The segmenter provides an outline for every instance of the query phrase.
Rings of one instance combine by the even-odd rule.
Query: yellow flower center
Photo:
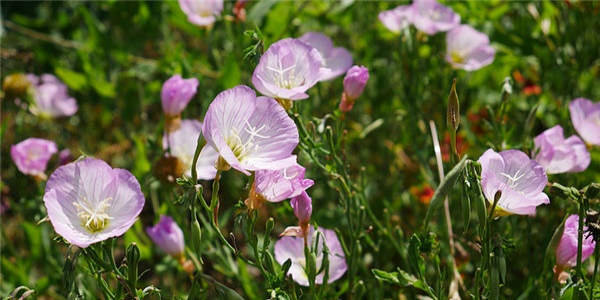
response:
[[[296,65],[294,65],[284,69],[281,65],[280,61],[278,68],[274,68],[267,66],[266,68],[273,72],[271,73],[272,79],[278,87],[288,89],[303,85],[305,82],[304,76],[296,76],[295,71]]]
[[[100,202],[95,206],[85,197],[79,202],[73,202],[73,205],[77,208],[78,214],[77,214],[81,221],[83,226],[92,233],[95,233],[104,230],[108,225],[108,220],[113,219],[106,213],[108,209],[111,205],[110,203],[113,199],[112,197],[108,197]]]
[[[458,64],[460,64],[464,62],[464,58],[462,54],[458,51],[452,51],[451,56],[452,61],[453,61]]]
[[[264,125],[257,129],[249,124],[246,119],[246,127],[244,127],[244,131],[250,135],[248,139],[244,142],[240,137],[240,131],[236,128],[232,128],[230,131],[230,135],[226,138],[226,143],[230,148],[238,160],[241,162],[245,161],[248,157],[252,156],[259,148],[259,145],[254,143],[254,138],[257,137],[265,139],[270,138],[270,136],[261,135],[260,131],[264,129],[266,125]]]

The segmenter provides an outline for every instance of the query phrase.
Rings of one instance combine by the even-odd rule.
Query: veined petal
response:
[[[585,98],[577,98],[570,103],[569,108],[573,125],[578,133],[587,143],[595,145],[600,145],[600,103],[594,103],[590,100]]]
[[[291,157],[291,153],[298,143],[298,132],[294,123],[284,110],[274,99],[263,97],[257,98],[252,90],[245,86],[239,86],[221,93],[209,107],[204,121],[203,133],[207,141],[231,167],[249,175],[249,171],[264,169],[281,169],[295,164],[295,157]]]
[[[198,179],[205,180],[211,180],[215,178],[217,171],[215,165],[220,154],[213,148],[209,145],[205,145],[200,152],[196,168]]]
[[[320,271],[323,260],[323,242],[329,248],[329,278],[328,283],[334,282],[342,276],[347,271],[347,266],[342,248],[338,238],[334,231],[321,228],[315,230],[311,227],[308,237],[308,244],[316,255],[316,269]],[[284,236],[277,241],[274,247],[276,260],[281,264],[290,259],[293,264],[288,272],[298,284],[305,286],[309,285],[307,275],[305,270],[306,264],[305,260],[303,239],[298,237]],[[315,283],[319,284],[323,283],[324,272],[316,275]]]
[[[130,228],[143,208],[145,200],[138,183],[134,176],[126,170],[118,169],[113,169],[104,162],[96,159],[87,158],[82,160],[59,167],[51,176],[48,182],[44,196],[44,202],[51,222],[57,233],[64,237],[68,242],[83,248],[100,241],[121,235]]]
[[[530,158],[523,152],[516,150],[508,150],[497,153],[490,148],[478,160],[482,167],[482,178],[481,182],[484,195],[491,204],[497,192],[501,192],[501,196],[497,204],[498,208],[510,213],[534,215],[537,206],[549,203],[549,198],[543,191],[547,182],[547,177],[542,166]]]
[[[320,78],[323,60],[317,49],[299,40],[288,38],[278,41],[270,46],[261,58],[252,76],[252,81],[257,90],[264,95],[275,98],[293,100],[298,100],[308,97],[304,92],[314,85]]]

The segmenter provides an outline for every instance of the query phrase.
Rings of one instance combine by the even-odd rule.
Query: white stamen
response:
[[[505,173],[499,173],[507,178],[508,178],[509,182],[507,182],[507,185],[511,188],[515,189],[518,185],[520,183],[516,182],[523,177],[524,175],[525,177],[525,173],[524,173],[519,176],[519,174],[521,170],[517,170],[517,171],[514,176],[511,176]]]
[[[91,202],[86,199],[88,198],[84,197],[78,202],[73,202],[73,205],[77,208],[78,212],[78,216],[81,220],[84,226],[88,230],[92,232],[97,232],[102,230],[108,226],[107,221],[114,218],[109,216],[106,212],[111,205],[109,202],[113,200],[113,198],[109,197],[103,200],[94,207]]]

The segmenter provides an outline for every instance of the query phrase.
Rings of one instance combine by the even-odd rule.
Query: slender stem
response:
[[[450,213],[448,196],[446,196],[444,200],[444,213],[446,221],[446,225],[448,233],[448,239],[452,263],[452,272],[454,277],[453,279],[459,286],[464,287],[464,285],[457,266],[455,258],[455,244],[453,236],[452,222]],[[431,132],[434,145],[434,149],[438,170],[438,174],[441,183],[444,179],[445,175],[444,175],[442,155],[436,128],[435,123],[432,119],[429,123]],[[455,134],[450,139],[455,143]],[[455,150],[455,144],[451,147]],[[458,161],[454,162],[458,164]]]
[[[595,262],[592,280],[590,286],[590,295],[593,299],[594,292],[594,288],[595,286],[597,273],[600,260],[599,258],[600,252],[600,246],[596,246],[594,250],[594,256]]]
[[[583,280],[584,276],[581,268],[582,260],[583,233],[585,213],[585,210],[583,202],[583,196],[580,196],[578,201],[579,207],[578,237],[577,258],[575,283],[579,282],[577,281]],[[578,300],[580,295],[581,287],[579,284],[577,284],[574,291],[572,300]]]
[[[19,33],[30,37],[36,39],[69,48],[73,48],[78,50],[89,51],[89,49],[83,44],[64,39],[54,36],[50,36],[30,29],[19,25],[10,21],[2,20],[2,25]]]
[[[212,221],[217,229],[219,228],[218,221],[219,198],[218,194],[220,187],[220,179],[222,171],[218,170],[214,180],[213,183],[213,187],[211,199],[210,210],[213,214],[212,217]]]

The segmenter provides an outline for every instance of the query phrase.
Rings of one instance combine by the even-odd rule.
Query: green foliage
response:
[[[600,293],[599,277],[585,272],[600,259],[580,262],[565,285],[556,282],[552,270],[565,216],[598,208],[597,187],[589,183],[600,182],[600,152],[598,146],[589,147],[592,162],[586,172],[549,175],[550,204],[538,208],[536,216],[507,216],[495,220],[481,189],[481,165],[475,161],[486,149],[518,149],[532,154],[533,138],[551,126],[562,125],[566,137],[576,134],[567,108],[570,101],[581,96],[600,102],[599,4],[591,1],[443,1],[463,18],[461,22],[487,34],[497,52],[493,64],[473,73],[454,69],[445,61],[445,34],[426,35],[411,26],[398,35],[387,30],[378,19],[378,13],[410,1],[286,1],[265,0],[245,2],[246,22],[236,19],[232,12],[235,2],[227,1],[222,14],[210,29],[192,25],[175,1],[2,1],[1,79],[15,73],[53,74],[66,84],[80,109],[70,118],[42,119],[29,112],[30,94],[17,99],[3,91],[1,105],[1,181],[0,294],[7,299],[32,298],[49,299],[104,298],[191,299],[361,299],[418,298],[449,299],[452,292],[464,299],[592,299]],[[164,154],[162,143],[164,124],[160,100],[162,82],[175,74],[199,79],[199,90],[181,116],[185,119],[202,120],[210,102],[223,90],[242,84],[251,86],[251,76],[265,49],[280,39],[299,36],[313,30],[331,36],[334,45],[351,51],[355,64],[369,67],[370,80],[353,110],[344,114],[337,109],[344,88],[342,77],[318,84],[308,91],[309,99],[295,102],[290,114],[300,131],[300,143],[295,153],[315,185],[308,191],[313,200],[312,224],[337,230],[349,268],[340,280],[322,285],[314,284],[318,268],[314,258],[328,249],[305,249],[311,286],[303,288],[286,275],[292,261],[280,265],[273,256],[273,246],[286,227],[297,224],[289,203],[266,203],[261,209],[250,212],[244,204],[253,179],[232,171],[222,173],[220,181],[206,182],[184,177],[165,182],[157,176],[156,163]],[[44,183],[19,172],[9,156],[11,146],[31,136],[54,140],[60,150],[69,149],[76,158],[82,153],[105,160],[114,167],[128,169],[138,178],[147,203],[135,226],[123,236],[86,250],[68,246],[45,219]],[[143,231],[163,214],[170,215],[183,228],[187,244],[185,265],[157,249]],[[442,157],[437,159],[428,122],[443,126],[448,112],[448,89],[456,77],[457,136],[440,135]],[[47,176],[60,165],[55,157],[48,164]],[[440,181],[437,163],[447,174]],[[454,148],[462,160],[451,161]],[[205,141],[200,137],[196,158]],[[428,199],[422,191],[436,191]],[[442,209],[447,196],[449,210]]]

